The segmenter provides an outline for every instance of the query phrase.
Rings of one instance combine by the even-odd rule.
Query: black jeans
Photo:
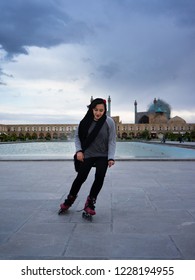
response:
[[[95,179],[92,185],[89,196],[96,199],[103,185],[104,180],[105,176],[108,166],[108,161],[107,157],[92,157],[94,158],[90,158],[84,159],[84,161],[80,168],[76,178],[75,179],[73,183],[69,194],[76,197],[82,185],[86,180],[91,169],[94,165],[95,164],[96,171],[95,174]]]

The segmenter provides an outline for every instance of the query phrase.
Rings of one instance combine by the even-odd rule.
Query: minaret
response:
[[[93,96],[91,96],[90,102],[91,104],[93,100]]]
[[[109,95],[108,100],[108,104],[107,115],[110,116],[111,116],[111,99]]]
[[[134,103],[135,109],[135,123],[137,123],[137,103],[136,99]]]

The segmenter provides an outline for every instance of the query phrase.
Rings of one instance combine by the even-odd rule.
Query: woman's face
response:
[[[103,115],[105,111],[105,106],[103,104],[100,104],[96,105],[97,106],[93,109],[94,119],[95,121],[99,120]]]

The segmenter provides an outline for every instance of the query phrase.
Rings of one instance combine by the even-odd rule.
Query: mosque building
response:
[[[137,112],[137,101],[134,102],[135,110],[135,123],[138,124],[145,123],[149,123],[153,122],[153,123],[161,121],[161,123],[164,119],[164,122],[170,120],[171,116],[171,108],[169,104],[159,99],[157,101],[156,97],[153,102],[149,105],[149,108],[147,112]]]
[[[117,135],[117,138],[122,139],[133,139],[140,138],[144,135],[147,135],[148,139],[155,138],[160,138],[164,135],[172,134],[173,135],[182,135],[191,134],[195,129],[195,124],[190,124],[180,117],[179,116],[171,117],[171,106],[163,100],[154,98],[153,102],[149,106],[147,111],[143,112],[138,112],[138,104],[136,100],[134,104],[135,123],[122,123],[119,116],[112,116],[111,111],[111,100],[110,95],[107,100],[107,115],[112,117],[115,122]],[[46,140],[61,140],[72,139],[77,128],[79,124],[19,124],[15,125],[10,124],[8,125],[0,124],[0,141],[4,141],[4,136],[8,136],[12,141],[17,139],[22,140],[30,139],[35,140],[39,139]],[[91,101],[94,99],[91,95]]]
[[[138,105],[136,99],[134,103],[135,124],[124,124],[119,121],[116,116],[117,132],[118,138],[139,138],[144,132],[148,134],[148,138],[160,138],[164,135],[170,133],[183,135],[192,131],[195,130],[195,124],[187,124],[185,120],[178,116],[171,118],[171,106],[163,100],[154,98],[153,102],[149,106],[148,110],[144,112],[138,112],[137,107]]]

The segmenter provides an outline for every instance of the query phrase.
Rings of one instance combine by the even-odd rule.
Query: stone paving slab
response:
[[[84,184],[77,199],[71,209],[65,215],[58,215],[59,204],[63,201],[69,190],[70,186],[76,175],[71,161],[1,161],[0,167],[0,259],[177,259],[195,259],[195,206],[194,202],[195,196],[195,162],[188,161],[176,162],[139,162],[117,161],[114,167],[109,169],[106,177],[104,186],[97,200],[96,208],[97,214],[91,223],[81,218],[82,212],[78,212],[83,207],[94,177],[94,170],[93,168],[88,179]]]

